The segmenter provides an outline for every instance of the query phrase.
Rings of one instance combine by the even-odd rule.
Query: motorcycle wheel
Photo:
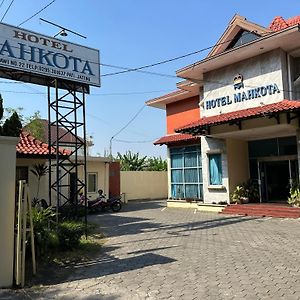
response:
[[[111,207],[111,208],[113,212],[117,212],[121,210],[122,206],[123,205],[119,202],[116,202],[112,204]]]

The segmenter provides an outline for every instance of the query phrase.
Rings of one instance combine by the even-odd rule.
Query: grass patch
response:
[[[81,238],[79,244],[76,248],[72,250],[62,251],[56,252],[48,258],[56,264],[62,267],[68,267],[66,266],[76,265],[76,263],[80,263],[89,261],[89,260],[94,258],[100,252],[102,247],[105,242],[105,238],[104,234],[100,233],[92,233],[86,239],[83,235]]]
[[[31,260],[27,261],[31,264],[27,266],[26,285],[36,288],[49,284],[54,284],[64,282],[73,272],[75,266],[86,263],[97,258],[97,257],[101,255],[102,248],[106,241],[105,235],[98,230],[100,230],[99,225],[88,223],[88,237],[83,236],[81,237],[77,246],[71,250],[63,250],[59,248],[53,249],[38,257],[37,275],[33,277],[32,272]]]

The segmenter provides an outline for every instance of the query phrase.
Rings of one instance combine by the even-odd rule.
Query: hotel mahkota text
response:
[[[233,103],[238,103],[259,98],[264,97],[268,95],[273,95],[281,92],[276,83],[272,84],[271,84],[255,88],[249,89],[245,91],[236,93],[232,96],[230,97],[229,95],[210,100],[206,100],[205,103],[205,109],[207,110],[212,109],[218,107],[229,105]]]
[[[20,42],[16,44],[12,44],[6,39],[0,48],[0,58],[3,56],[8,57],[12,59],[16,59],[23,60],[28,62],[37,63],[43,65],[47,67],[55,67],[61,70],[69,70],[83,74],[89,76],[94,76],[91,66],[89,61],[80,58],[69,54],[73,52],[73,50],[68,48],[68,45],[57,41],[44,38],[33,34],[29,34],[20,31],[14,30],[14,38],[22,41],[28,41],[32,43],[37,44],[37,46],[31,46],[27,45],[23,42]],[[50,47],[56,51],[49,50],[38,47],[39,44]],[[36,68],[32,66],[28,68],[30,69]],[[61,52],[57,52],[58,49]],[[24,67],[28,65],[27,63]]]

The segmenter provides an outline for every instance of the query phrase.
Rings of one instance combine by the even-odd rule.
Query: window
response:
[[[208,155],[209,163],[209,184],[212,185],[222,185],[222,165],[221,154],[219,153],[215,154],[210,154]]]
[[[27,184],[28,182],[28,167],[21,167],[17,166],[16,169],[16,181],[18,182],[20,180],[26,180]]]
[[[179,147],[170,148],[171,170],[171,193],[173,199],[184,199],[188,198],[193,199],[203,199],[202,167],[200,149],[200,145],[195,145],[197,146]]]
[[[245,31],[241,30],[231,42],[228,46],[226,50],[238,47],[242,45],[250,42],[255,40],[259,38],[260,36],[254,33],[247,31]]]
[[[97,191],[97,173],[88,173],[88,185],[87,192],[90,193],[96,193]]]

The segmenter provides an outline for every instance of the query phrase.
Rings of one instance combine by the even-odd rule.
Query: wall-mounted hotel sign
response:
[[[14,70],[20,71],[20,73],[25,74],[24,81],[29,81],[33,83],[43,84],[43,78],[57,78],[87,85],[100,86],[99,50],[64,41],[20,28],[0,23],[0,29],[1,33],[0,40],[0,76],[5,77],[5,71]]]
[[[281,92],[276,83],[245,89],[242,75],[239,74],[234,77],[234,90],[239,90],[239,92],[236,92],[231,95],[222,96],[214,99],[210,99],[205,101],[205,109],[207,110],[219,107],[230,105],[234,103],[239,103],[248,101],[267,96],[271,96]],[[240,91],[244,88],[245,90]]]

